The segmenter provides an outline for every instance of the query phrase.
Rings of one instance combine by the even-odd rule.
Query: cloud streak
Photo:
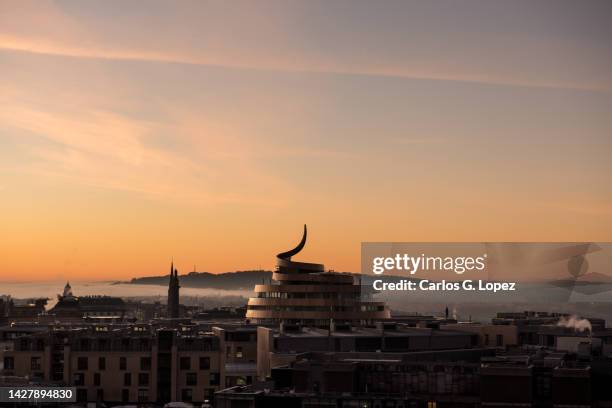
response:
[[[238,61],[227,58],[208,58],[201,56],[182,54],[174,54],[161,51],[150,51],[122,49],[95,49],[66,44],[55,44],[45,40],[35,41],[29,41],[25,39],[0,36],[0,50],[11,52],[23,52],[49,56],[106,60],[182,64],[235,69],[275,71],[289,73],[302,73],[334,75],[366,76],[415,80],[461,82],[481,85],[571,90],[594,92],[609,92],[610,88],[604,84],[549,82],[540,80],[536,81],[522,81],[509,78],[500,78],[480,76],[473,74],[454,75],[434,72],[430,70],[426,72],[412,71],[403,67],[386,68],[351,67],[333,63],[327,64],[320,64],[315,61],[294,61],[288,62],[278,61],[271,63],[252,61]]]
[[[248,205],[278,206],[283,200],[268,200],[275,188],[284,189],[288,188],[277,178],[260,170],[254,163],[248,150],[239,139],[222,132],[218,127],[208,131],[202,121],[196,124],[184,119],[178,120],[178,124],[158,123],[130,118],[110,112],[81,110],[77,112],[41,111],[26,105],[14,105],[0,111],[0,121],[4,126],[34,134],[45,142],[36,142],[31,138],[16,137],[14,141],[31,154],[36,160],[28,164],[25,170],[43,177],[60,178],[87,185],[103,188],[134,192],[154,198],[192,200],[205,204],[238,203]],[[184,140],[191,155],[156,148],[147,143],[148,135],[154,130],[172,134]],[[262,187],[268,194],[260,195]],[[239,190],[227,186],[242,186]],[[252,190],[249,186],[259,186]]]
[[[91,19],[90,15],[78,18],[52,3],[26,3],[8,6],[4,16],[0,19],[0,50],[7,52],[22,52],[61,57],[124,61],[183,64],[240,69],[335,75],[348,75],[461,82],[497,86],[511,86],[609,92],[612,80],[605,71],[592,72],[592,67],[579,66],[575,71],[590,74],[579,76],[567,70],[552,70],[556,66],[539,60],[541,52],[547,52],[550,60],[576,64],[578,44],[573,48],[562,41],[554,42],[517,36],[517,42],[490,48],[501,55],[522,52],[523,64],[514,68],[497,61],[487,47],[473,49],[465,43],[464,57],[458,59],[453,55],[461,50],[441,48],[438,38],[424,38],[421,46],[409,36],[415,33],[405,32],[404,45],[398,45],[399,30],[394,36],[379,34],[380,38],[367,27],[346,26],[347,33],[354,34],[354,41],[344,38],[331,31],[329,41],[337,43],[339,54],[334,56],[323,40],[306,40],[315,34],[299,24],[291,24],[300,10],[280,2],[275,9],[247,7],[242,11],[231,7],[192,5],[185,10],[162,17],[163,8],[153,2],[151,13],[146,17],[129,15],[115,24]],[[371,55],[364,54],[357,46],[360,36],[364,37]],[[152,31],[149,26],[173,27],[170,31]],[[221,16],[229,20],[226,27],[218,22]],[[554,46],[560,50],[557,55],[551,52]],[[521,45],[521,40],[529,41],[529,46]],[[383,53],[377,50],[386,48],[390,51]],[[184,30],[175,30],[184,24]],[[593,50],[599,54],[606,50]],[[23,26],[33,28],[24,31]]]

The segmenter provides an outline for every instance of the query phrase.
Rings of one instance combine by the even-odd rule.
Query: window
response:
[[[99,357],[98,362],[98,367],[101,371],[106,369],[106,358],[104,357]]]
[[[124,373],[124,386],[131,386],[131,373]]]
[[[88,368],[88,358],[86,357],[78,357],[77,360],[77,369],[80,370],[87,370]]]
[[[149,357],[141,357],[140,362],[140,369],[143,371],[149,371],[151,368],[151,358]]]
[[[10,370],[14,369],[14,357],[4,357],[4,369],[6,370]]]
[[[189,386],[193,386],[197,385],[197,374],[195,373],[187,373],[186,376],[186,384]]]
[[[148,386],[149,384],[149,373],[139,373],[138,378],[138,385],[141,386]]]
[[[220,385],[220,374],[218,373],[210,373],[209,381],[209,385],[213,386],[217,386]]]
[[[243,351],[242,347],[237,347],[236,350],[236,358],[242,358],[243,356]]]
[[[231,357],[231,346],[227,346],[226,349],[226,355],[227,357]]]
[[[180,360],[180,369],[183,370],[187,370],[191,369],[191,361],[190,357],[181,357]]]
[[[490,335],[486,334],[484,336],[484,345],[487,346],[489,345],[489,336]]]
[[[122,389],[122,402],[129,402],[129,389]]]
[[[74,385],[77,386],[81,386],[85,385],[84,377],[84,373],[75,373],[73,378],[74,380]]]
[[[138,402],[141,403],[146,403],[148,400],[148,390],[146,389],[138,389]]]
[[[101,388],[100,388],[96,390],[96,400],[101,401],[105,400],[104,399],[104,390]]]
[[[89,339],[81,339],[80,342],[80,349],[83,351],[89,351],[90,349],[90,344]]]
[[[193,395],[192,389],[182,389],[181,395],[182,399],[182,401],[187,402],[193,401],[192,400]]]
[[[41,370],[41,357],[31,357],[31,370]]]
[[[126,370],[127,368],[127,361],[126,357],[120,357],[119,363],[120,369],[121,370]]]
[[[94,385],[95,386],[100,386],[101,382],[101,377],[100,373],[94,373],[93,381]]]
[[[504,345],[504,341],[503,336],[502,334],[498,334],[497,336],[496,334],[496,345],[498,346],[502,346]]]
[[[200,357],[199,362],[199,366],[200,370],[209,370],[210,368],[210,357]]]
[[[87,402],[87,389],[83,388],[79,389],[77,389],[76,398],[78,402]]]
[[[536,378],[535,395],[540,398],[549,398],[551,394],[551,378],[543,375],[538,375]]]

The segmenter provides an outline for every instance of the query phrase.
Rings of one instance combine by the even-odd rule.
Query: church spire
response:
[[[179,289],[180,287],[178,277],[178,270],[174,266],[173,259],[171,265],[171,270],[168,289],[167,314],[168,318],[178,318],[180,313],[179,304]]]

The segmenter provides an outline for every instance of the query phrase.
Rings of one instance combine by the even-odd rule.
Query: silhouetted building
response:
[[[203,332],[195,327],[182,327],[178,329],[156,328],[149,324],[85,325],[68,329],[52,328],[40,331],[30,330],[17,337],[9,338],[10,346],[0,351],[0,378],[26,378],[33,383],[75,386],[79,403],[92,402],[143,404],[176,401],[202,403],[213,398],[214,392],[227,386],[250,384],[254,380],[256,355],[255,327],[240,326],[219,328],[215,326],[211,332]]]
[[[299,253],[306,243],[307,229],[305,224],[302,240],[294,249],[277,255],[277,266],[270,283],[255,286],[256,297],[250,298],[248,302],[246,317],[253,324],[275,324],[284,323],[292,325],[327,327],[333,323],[366,324],[390,318],[390,312],[383,302],[364,301],[361,296],[361,288],[352,274],[325,272],[324,265],[318,264],[292,261],[291,257]]]
[[[492,356],[495,351],[483,349],[407,352],[341,352],[329,353],[313,352],[303,353],[285,366],[272,369],[271,380],[262,387],[237,387],[221,391],[216,394],[216,407],[224,408],[241,407],[358,407],[427,407],[429,402],[435,402],[435,407],[478,407],[480,400],[479,377],[480,358],[484,356]]]
[[[378,322],[377,327],[352,327],[336,325],[331,331],[323,329],[282,325],[279,330],[263,327],[257,327],[257,341],[258,353],[257,370],[258,378],[262,380],[269,376],[272,369],[285,365],[294,360],[301,354],[307,352],[327,352],[331,353],[350,352],[367,352],[374,353],[379,352],[400,353],[420,351],[470,349],[478,346],[478,338],[476,334],[459,331],[430,329],[426,328],[413,328],[391,322]]]
[[[55,306],[49,312],[48,320],[70,321],[77,322],[83,319],[113,321],[122,321],[125,317],[127,308],[123,299],[116,297],[98,295],[88,296],[75,296],[68,281],[62,293],[62,295],[58,295],[58,300]]]
[[[172,261],[170,272],[170,278],[168,290],[167,311],[167,318],[180,318],[179,297],[179,288],[180,288],[178,276],[178,270],[174,267]]]
[[[41,298],[21,300],[17,300],[9,298],[7,302],[4,305],[6,316],[6,322],[27,321],[36,320],[39,316],[45,312],[45,307],[47,303],[47,298]]]
[[[284,366],[272,369],[270,380],[249,386],[239,386],[216,392],[216,408],[253,407],[283,407],[326,407],[419,408],[543,407],[555,408],[612,406],[612,391],[609,385],[612,378],[612,362],[608,359],[597,359],[590,362],[577,361],[575,354],[533,349],[517,350],[513,353],[497,356],[493,348],[476,348],[472,349],[408,352],[338,352],[330,353],[312,352],[302,353]]]

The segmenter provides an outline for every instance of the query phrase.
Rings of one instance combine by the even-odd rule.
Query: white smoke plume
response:
[[[576,331],[582,332],[587,331],[590,333],[592,332],[592,326],[589,320],[581,318],[575,315],[572,315],[568,317],[562,317],[557,324],[557,326],[569,328],[573,328]]]

